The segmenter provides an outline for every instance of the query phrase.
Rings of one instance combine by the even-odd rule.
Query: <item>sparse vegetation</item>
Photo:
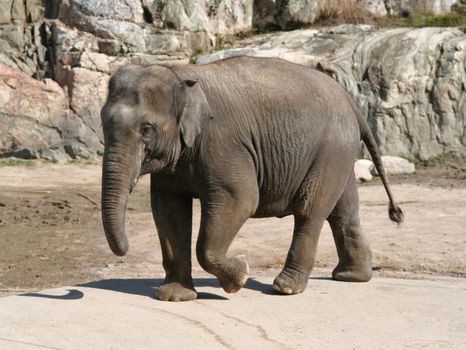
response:
[[[421,162],[417,159],[413,157],[408,156],[404,156],[401,158],[403,158],[409,162],[415,165],[416,168],[420,163]]]
[[[19,159],[13,158],[7,158],[5,159],[1,159],[0,162],[0,167],[5,166],[11,167],[18,166],[22,166],[31,167],[35,166],[35,165],[34,161],[30,160]]]
[[[203,54],[204,52],[205,51],[201,48],[197,48],[194,52],[193,55],[198,56]]]
[[[202,48],[196,48],[192,53],[190,59],[190,63],[195,63],[197,57],[201,56],[204,52],[204,49]]]
[[[452,12],[444,14],[436,14],[429,12],[416,11],[403,13],[399,15],[377,17],[373,15],[365,9],[360,0],[328,0],[322,6],[318,16],[313,24],[296,23],[288,23],[284,28],[272,23],[255,24],[250,34],[254,35],[283,30],[287,31],[304,28],[338,25],[343,23],[358,24],[366,24],[375,25],[379,27],[411,27],[415,28],[426,27],[461,27],[466,33],[466,15],[458,12]]]
[[[79,165],[77,164],[84,165],[92,165],[99,164],[99,160],[95,158],[90,157],[88,158],[70,159],[69,158],[66,162],[67,165]]]
[[[217,38],[216,42],[215,49],[222,49],[230,47],[234,44],[234,37],[230,35],[218,35]]]
[[[432,159],[431,158],[430,163],[444,164],[447,163],[456,163],[460,160],[464,160],[464,159],[459,153],[452,151],[445,151],[441,153],[440,153]],[[425,164],[428,165],[436,165],[434,164]],[[461,164],[466,165],[466,162]]]
[[[363,8],[359,0],[329,0],[322,6],[317,22],[320,24],[326,24],[331,25],[335,24],[348,23],[358,24],[359,23],[372,23],[371,17],[369,12]]]
[[[88,159],[84,159],[84,164],[87,165],[92,165],[97,164],[96,160],[91,158],[86,158]]]

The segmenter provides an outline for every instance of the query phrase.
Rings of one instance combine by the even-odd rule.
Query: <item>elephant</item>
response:
[[[196,247],[196,256],[201,267],[217,278],[222,288],[229,293],[237,292],[248,281],[249,267],[244,258],[226,255],[234,237],[248,218],[254,218],[294,216],[294,230],[291,243],[283,269],[273,282],[273,289],[280,294],[296,294],[304,291],[314,264],[317,244],[321,229],[326,219],[331,226],[339,261],[332,273],[333,280],[367,282],[372,276],[371,251],[360,227],[358,190],[352,166],[363,141],[372,157],[389,199],[389,218],[396,223],[403,222],[403,213],[393,198],[374,137],[364,117],[350,96],[336,81],[319,71],[280,59],[239,56],[206,64],[192,65],[127,65],[118,69],[110,79],[108,96],[101,113],[105,149],[103,157],[101,206],[103,226],[108,243],[114,254],[121,256],[128,252],[128,243],[125,232],[125,213],[128,197],[140,176],[150,174],[151,207],[161,246],[165,279],[156,292],[155,298],[165,301],[183,301],[196,299],[197,295],[193,282],[191,252],[193,198],[200,199],[201,221]]]

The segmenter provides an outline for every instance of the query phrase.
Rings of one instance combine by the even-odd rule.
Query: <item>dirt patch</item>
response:
[[[14,294],[20,292],[81,283],[112,277],[163,277],[160,248],[152,218],[148,192],[149,180],[146,176],[131,195],[127,215],[127,228],[130,244],[130,253],[123,258],[112,255],[105,240],[100,218],[100,165],[69,165],[39,164],[32,167],[0,167],[0,237],[3,247],[0,257],[0,295]],[[406,214],[406,222],[398,227],[389,221],[387,215],[387,198],[378,180],[360,186],[361,216],[363,227],[371,243],[374,257],[374,271],[376,276],[391,276],[405,278],[425,278],[466,277],[466,178],[465,163],[452,167],[421,168],[416,175],[390,178],[395,195]],[[245,255],[251,267],[251,275],[276,274],[284,261],[291,239],[293,219],[289,217],[281,219],[272,218],[248,221],[236,238],[229,252]],[[315,275],[329,275],[337,260],[331,233],[327,224],[323,230],[319,244]],[[199,205],[195,202],[194,235],[194,242],[199,222]],[[208,276],[198,265],[193,257],[195,276]]]

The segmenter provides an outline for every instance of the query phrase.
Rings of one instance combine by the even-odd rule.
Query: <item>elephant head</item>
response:
[[[119,69],[110,80],[108,98],[101,112],[101,116],[105,146],[102,176],[102,215],[103,225],[107,240],[113,253],[120,256],[125,255],[128,249],[128,243],[125,233],[125,211],[129,194],[142,174],[173,171],[183,149],[193,147],[197,136],[201,133],[202,120],[211,115],[206,98],[199,84],[193,80],[180,80],[171,69],[160,66],[143,67],[131,65]]]

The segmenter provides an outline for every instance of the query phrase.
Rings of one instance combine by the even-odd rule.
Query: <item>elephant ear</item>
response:
[[[194,80],[185,80],[182,84],[185,94],[185,103],[180,120],[182,137],[185,144],[189,147],[193,145],[196,138],[200,134],[202,121],[205,119],[211,118],[211,111],[205,95],[198,82]]]

